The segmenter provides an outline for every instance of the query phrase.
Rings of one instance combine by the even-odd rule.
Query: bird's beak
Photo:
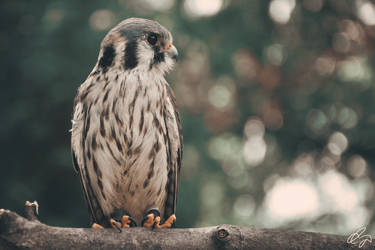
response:
[[[178,56],[178,52],[175,46],[171,44],[168,47],[168,48],[166,52],[170,58],[171,57],[173,60],[177,61]]]

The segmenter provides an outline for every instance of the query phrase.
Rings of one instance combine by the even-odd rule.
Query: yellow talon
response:
[[[154,214],[149,214],[148,216],[147,214],[147,219],[143,224],[143,226],[148,228],[152,228],[154,224]]]
[[[97,229],[103,229],[104,227],[96,223],[93,223],[92,226],[92,228]]]
[[[131,223],[131,219],[130,221],[129,216],[123,216],[122,218],[121,227],[124,228],[130,228],[130,225],[129,224]]]
[[[173,214],[163,223],[165,224],[159,225],[160,223],[160,217],[158,217],[155,219],[156,223],[155,228],[161,228],[159,229],[167,228],[171,228],[173,224],[176,220],[176,218],[175,214]],[[156,219],[158,218],[159,218],[157,222]]]

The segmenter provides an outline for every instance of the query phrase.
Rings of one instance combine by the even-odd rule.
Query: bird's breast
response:
[[[91,93],[91,102],[88,106],[88,113],[90,114],[89,129],[87,129],[86,142],[90,152],[89,161],[91,168],[89,168],[91,182],[94,186],[104,213],[108,216],[115,210],[121,209],[127,211],[139,224],[148,209],[157,207],[163,213],[166,196],[166,188],[168,177],[168,154],[167,131],[165,123],[166,107],[166,93],[165,82],[158,80],[146,79],[138,75],[123,77],[109,76],[100,86]]]

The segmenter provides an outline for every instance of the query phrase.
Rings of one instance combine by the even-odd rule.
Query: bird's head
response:
[[[173,44],[173,39],[171,33],[157,22],[140,18],[130,18],[124,20],[108,32],[101,45],[98,61],[98,67],[103,69],[104,72],[113,69],[131,70],[136,69],[142,71],[152,71],[159,72],[163,74],[170,70],[173,66],[177,59],[178,54],[177,50]]]

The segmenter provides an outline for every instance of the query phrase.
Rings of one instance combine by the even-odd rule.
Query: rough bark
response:
[[[361,240],[356,240],[353,244],[347,243],[347,236],[275,229],[260,229],[249,227],[242,227],[231,225],[224,225],[202,228],[168,229],[155,229],[139,228],[123,229],[122,232],[112,229],[70,228],[55,227],[46,225],[38,221],[34,214],[37,210],[37,203],[26,203],[26,218],[8,210],[0,209],[0,249],[116,249],[357,249]],[[361,249],[375,249],[375,243],[367,242]]]

